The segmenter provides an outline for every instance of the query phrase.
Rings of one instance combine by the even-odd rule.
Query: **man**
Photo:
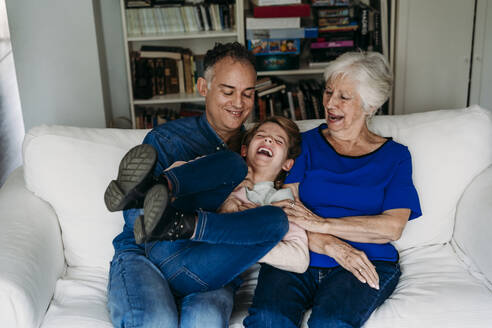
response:
[[[169,122],[154,129],[146,136],[143,143],[152,145],[157,151],[157,162],[154,168],[154,175],[159,179],[165,179],[174,201],[173,205],[181,210],[198,209],[215,211],[221,204],[227,194],[245,178],[247,168],[226,150],[231,149],[254,105],[254,90],[256,75],[251,56],[243,46],[236,42],[227,44],[218,44],[206,54],[204,61],[205,70],[204,77],[197,80],[197,87],[200,94],[205,97],[206,113],[198,118],[189,118]],[[118,327],[226,327],[232,310],[234,289],[236,281],[219,290],[193,294],[183,297],[175,297],[170,289],[165,277],[147,258],[148,253],[157,243],[136,244],[133,232],[135,221],[141,213],[141,209],[127,209],[133,207],[141,207],[142,196],[136,203],[140,205],[126,206],[124,213],[125,224],[123,232],[114,239],[115,254],[111,264],[108,291],[108,305],[113,324]],[[204,179],[215,179],[214,175],[229,174],[230,183],[226,185],[217,193],[211,192],[205,197],[187,197],[185,202],[180,202],[180,195],[187,194],[190,185],[199,183]],[[190,161],[201,156],[207,156],[196,161],[209,160],[202,170],[187,170],[186,165],[169,169],[163,174],[173,163],[181,161]],[[239,168],[228,173],[224,171],[224,164],[226,168],[229,162]],[[138,194],[143,195],[146,190],[139,190]],[[220,158],[214,162],[215,153]],[[179,280],[179,276],[170,278]],[[177,249],[180,244],[175,242]]]

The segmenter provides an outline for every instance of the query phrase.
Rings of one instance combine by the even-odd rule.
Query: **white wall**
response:
[[[395,73],[394,113],[401,114],[441,109],[462,108],[467,104],[473,28],[474,6],[475,0],[398,0],[396,28]]]
[[[120,2],[119,0],[94,0],[95,6],[100,9],[99,14],[100,26],[103,38],[103,53],[105,64],[108,82],[108,90],[110,101],[110,109],[115,123],[121,125],[121,120],[117,118],[124,117],[130,119],[130,107],[125,58],[125,51],[122,24]]]
[[[471,85],[470,100],[470,104],[478,104],[485,108],[492,109],[492,0],[478,0],[477,5],[477,10],[475,34],[475,42],[473,60],[473,68]]]
[[[6,0],[11,37],[25,127],[27,129],[40,124],[61,124],[90,127],[105,127],[106,123],[101,73],[98,53],[93,4],[91,0],[68,1],[64,0],[45,0],[41,1],[23,0]]]

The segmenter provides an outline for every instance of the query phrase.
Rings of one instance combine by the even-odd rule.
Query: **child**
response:
[[[195,292],[219,288],[227,284],[258,260],[286,270],[302,273],[308,268],[309,256],[306,232],[297,226],[289,224],[289,230],[278,227],[279,221],[271,223],[268,206],[264,206],[265,212],[253,218],[246,213],[250,208],[286,199],[293,199],[290,189],[275,190],[274,182],[280,183],[292,166],[295,158],[300,152],[300,133],[295,123],[283,117],[271,117],[256,125],[247,135],[241,150],[241,155],[245,157],[248,165],[248,179],[255,186],[250,190],[240,185],[224,202],[218,211],[222,214],[211,214],[199,210],[195,213],[173,213],[179,211],[174,208],[172,199],[168,197],[168,188],[165,184],[157,183],[146,193],[144,204],[144,215],[139,217],[133,226],[136,243],[146,242],[145,246],[148,251],[148,257],[161,271],[168,281],[175,295],[182,296]],[[150,243],[159,240],[178,241]]]

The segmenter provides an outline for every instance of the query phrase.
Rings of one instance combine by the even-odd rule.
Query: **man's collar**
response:
[[[216,140],[217,144],[223,146],[225,149],[225,142],[223,141],[212,127],[208,121],[206,115],[206,113],[205,113],[201,115],[199,122],[200,127],[205,135],[209,138],[211,138],[208,140]],[[244,124],[242,124],[240,128],[241,133],[242,132],[246,130]]]

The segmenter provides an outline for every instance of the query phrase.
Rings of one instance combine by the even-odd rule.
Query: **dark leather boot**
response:
[[[160,240],[173,241],[179,239],[189,239],[194,233],[196,222],[196,217],[194,213],[186,212],[175,208],[170,202],[168,187],[163,184],[155,184],[148,192],[145,198],[144,205],[144,215],[138,217],[134,225],[134,235],[137,244]]]
[[[153,177],[153,173],[157,160],[157,152],[151,145],[143,144],[130,149],[120,162],[117,179],[110,182],[105,192],[104,199],[106,205],[109,211],[113,212],[133,208],[142,208],[146,193],[156,182]]]

